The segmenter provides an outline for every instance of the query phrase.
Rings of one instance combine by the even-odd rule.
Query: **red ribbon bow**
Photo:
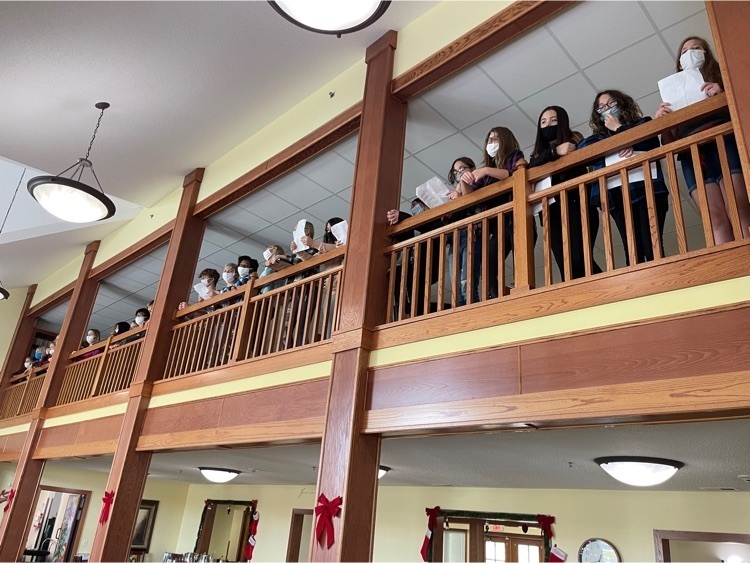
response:
[[[104,524],[108,521],[110,513],[110,508],[113,503],[115,495],[115,493],[113,490],[108,492],[105,491],[104,496],[102,499],[103,505],[100,513],[99,522],[100,525]]]
[[[9,511],[11,507],[11,505],[16,493],[15,489],[10,489],[6,501],[6,505],[3,510],[4,513]]]
[[[544,534],[548,538],[552,538],[554,534],[553,535],[552,525],[555,521],[555,516],[537,515],[537,520]]]
[[[428,561],[428,551],[431,540],[432,534],[437,525],[437,518],[439,514],[440,508],[438,505],[433,508],[426,508],[425,512],[428,517],[428,528],[424,538],[422,546],[420,551],[423,561]]]
[[[322,547],[322,539],[325,531],[327,539],[327,549],[330,549],[334,542],[334,536],[333,517],[339,516],[341,512],[342,497],[340,496],[329,501],[325,495],[321,493],[318,498],[318,504],[315,508],[315,513],[318,517],[316,528],[316,538]]]

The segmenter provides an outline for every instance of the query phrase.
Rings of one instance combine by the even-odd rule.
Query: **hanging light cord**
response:
[[[7,221],[9,214],[14,202],[27,169],[24,168],[12,198],[4,219],[2,224],[0,227],[0,232],[1,234]]]
[[[95,138],[97,133],[106,107],[103,107],[94,130],[91,141],[86,154],[85,159],[88,160],[90,152],[91,152]]]

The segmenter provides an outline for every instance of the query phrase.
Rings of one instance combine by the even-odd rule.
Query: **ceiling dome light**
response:
[[[29,192],[40,205],[51,214],[65,221],[79,223],[91,222],[106,219],[113,216],[116,210],[114,203],[105,195],[94,170],[92,162],[88,159],[104,112],[111,105],[106,102],[100,102],[95,105],[101,112],[85,157],[79,158],[77,162],[56,176],[40,176],[32,178],[27,185]],[[82,175],[89,168],[99,190],[81,182]],[[61,176],[72,170],[69,177]]]
[[[629,456],[613,456],[598,458],[594,460],[605,471],[616,480],[629,485],[643,487],[654,486],[666,482],[680,469],[685,466],[683,462],[660,458]]]
[[[380,465],[379,468],[378,475],[378,479],[380,479],[387,473],[391,470],[391,468],[386,466]]]
[[[355,32],[365,28],[377,21],[385,12],[390,5],[390,1],[366,0],[293,0],[268,1],[274,9],[286,19],[298,26],[309,31],[325,34],[334,34],[339,37],[343,34]]]
[[[236,478],[240,473],[240,471],[229,469],[206,467],[199,467],[199,470],[204,477],[208,480],[215,483],[226,483]]]

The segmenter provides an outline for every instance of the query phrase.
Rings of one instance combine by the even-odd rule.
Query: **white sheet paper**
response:
[[[670,108],[674,111],[682,108],[707,98],[707,94],[700,89],[705,81],[698,69],[687,69],[666,77],[659,81],[658,85],[662,101],[670,103]]]
[[[547,189],[552,186],[551,177],[547,177],[535,184],[534,188],[534,192],[539,192]],[[533,206],[532,213],[535,215],[540,213],[542,209],[542,203],[541,201]],[[549,199],[549,203],[553,203],[557,200],[553,197]]]
[[[300,252],[308,249],[310,247],[302,243],[301,238],[305,236],[305,227],[308,221],[305,219],[301,219],[293,232],[293,236],[296,247],[295,252]]]
[[[448,202],[450,199],[448,195],[450,190],[443,182],[440,178],[436,176],[416,188],[416,194],[425,204],[429,208],[433,208]]]
[[[642,165],[639,165],[638,168],[628,171],[628,179],[629,183],[638,182],[642,182],[645,180],[643,172]],[[611,189],[622,186],[621,175],[619,173],[615,176],[607,178],[607,188]],[[616,152],[615,153],[605,156],[605,166],[610,166],[627,159],[619,156]],[[657,166],[655,162],[651,164],[651,176],[653,179],[657,178]],[[634,151],[633,156],[643,154],[643,151]]]
[[[267,249],[266,249],[263,253],[264,260],[268,261],[273,255],[273,253],[271,250]]]
[[[347,240],[348,232],[348,224],[346,220],[345,220],[331,226],[331,232],[336,239],[343,244],[346,244]]]
[[[199,283],[194,286],[194,289],[199,296],[203,299],[208,299],[208,289],[203,283]]]

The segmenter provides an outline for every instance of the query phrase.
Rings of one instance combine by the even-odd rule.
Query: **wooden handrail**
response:
[[[251,302],[256,302],[258,301],[274,295],[279,292],[293,288],[329,275],[343,269],[342,265],[315,274],[293,282],[291,282],[281,287],[274,289],[262,294],[257,294],[251,298]]]
[[[346,246],[344,245],[333,250],[317,254],[310,259],[299,263],[259,279],[255,283],[255,288],[259,289],[274,282],[295,276],[312,268],[344,256],[346,252]]]
[[[193,324],[204,321],[207,317],[221,313],[233,309],[242,307],[245,301],[243,301],[217,309],[195,318],[183,320],[173,326],[172,330],[174,331]],[[244,290],[243,292],[238,295],[244,295]]]
[[[247,288],[250,284],[248,283],[240,289],[226,292],[220,294],[188,306],[176,311],[174,315],[174,319],[180,322],[182,318],[197,312],[201,312],[205,309],[227,301],[235,300],[239,298],[245,298],[247,290]]]

